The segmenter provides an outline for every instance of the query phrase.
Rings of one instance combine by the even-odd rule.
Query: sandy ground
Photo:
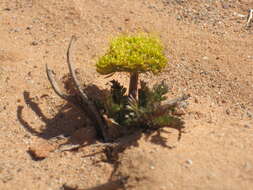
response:
[[[81,0],[0,0],[0,154],[0,189],[9,190],[32,190],[87,189],[94,190],[105,189],[120,189],[141,190],[183,190],[211,189],[220,190],[250,190],[253,186],[253,47],[253,28],[245,29],[247,10],[253,7],[252,0],[213,0],[198,0],[194,1],[186,0]],[[178,130],[166,128],[149,136],[143,134],[116,157],[108,162],[105,154],[100,147],[86,146],[76,151],[52,151],[69,137],[73,143],[95,143],[95,131],[79,110],[72,107],[55,95],[47,79],[45,72],[45,64],[54,69],[59,79],[67,74],[66,60],[66,51],[71,35],[75,34],[78,38],[74,52],[75,65],[81,74],[82,81],[86,84],[92,83],[105,88],[108,81],[113,78],[105,79],[96,73],[94,65],[97,59],[106,49],[109,40],[121,32],[149,32],[159,35],[164,43],[169,60],[167,69],[159,76],[141,76],[151,84],[164,79],[171,87],[170,97],[175,97],[185,93],[190,93],[189,105],[184,111],[185,130],[178,142]],[[33,147],[45,152],[46,158],[42,160],[35,160],[27,151]],[[127,75],[114,76],[124,83],[128,83]],[[61,134],[63,139],[57,138]]]

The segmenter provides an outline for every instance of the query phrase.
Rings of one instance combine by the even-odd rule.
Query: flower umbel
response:
[[[164,48],[159,38],[146,34],[140,34],[136,35],[124,35],[117,37],[111,41],[110,46],[108,50],[104,56],[100,57],[96,65],[97,70],[100,74],[104,74],[104,75],[116,72],[123,72],[138,73],[151,72],[155,74],[161,71],[165,67],[167,63],[167,59],[164,54]]]

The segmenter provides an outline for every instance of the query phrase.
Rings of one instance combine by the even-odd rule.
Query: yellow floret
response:
[[[110,46],[108,50],[104,56],[100,57],[96,65],[97,71],[101,74],[108,74],[116,72],[136,72],[140,73],[147,72],[151,72],[155,74],[161,71],[165,67],[167,63],[167,59],[164,54],[164,49],[160,40],[156,37],[144,34],[140,34],[138,35],[124,35],[117,37],[111,41]]]

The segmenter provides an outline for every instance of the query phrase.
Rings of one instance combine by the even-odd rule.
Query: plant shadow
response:
[[[30,122],[26,121],[23,115],[24,106],[18,106],[17,109],[17,117],[23,128],[31,134],[44,139],[49,140],[53,138],[61,136],[65,137],[69,137],[74,131],[79,129],[81,127],[85,126],[86,118],[77,108],[75,108],[68,103],[64,105],[59,109],[57,114],[52,118],[48,118],[43,112],[39,105],[40,104],[36,102],[35,98],[31,97],[30,93],[24,90],[23,95],[26,104],[31,110],[44,124],[43,129],[37,130],[31,124],[37,125],[33,122],[29,123]]]
[[[24,101],[30,112],[34,113],[44,124],[40,127],[34,122],[29,122],[23,117],[24,105],[19,105],[17,108],[17,118],[23,128],[30,133],[30,134],[46,140],[65,138],[68,140],[63,144],[73,144],[88,145],[93,143],[97,140],[96,137],[96,132],[94,127],[92,127],[92,123],[84,112],[78,107],[74,105],[70,102],[67,102],[60,106],[52,118],[48,117],[43,112],[44,107],[42,108],[39,101],[43,99],[48,98],[52,100],[47,93],[39,97],[41,98],[31,96],[30,92],[24,90],[23,95]],[[89,85],[85,85],[84,92],[89,96],[91,100],[100,99],[105,96],[108,90],[102,90],[96,85],[91,84]],[[69,74],[66,74],[61,80],[63,83],[63,87],[68,95],[74,97],[73,99],[77,102],[81,101],[80,97],[76,96],[74,86]],[[46,110],[52,109],[50,107],[55,106],[54,104],[49,106]],[[80,138],[84,137],[84,139]]]
[[[26,104],[40,119],[45,125],[42,130],[38,131],[24,118],[23,113],[24,106],[17,106],[17,117],[24,129],[33,135],[48,140],[60,136],[69,137],[66,144],[77,144],[83,147],[82,145],[88,146],[94,144],[98,140],[94,134],[90,136],[90,138],[76,140],[75,132],[83,128],[87,128],[88,126],[92,126],[92,121],[88,121],[86,114],[69,103],[64,104],[58,111],[53,118],[49,118],[43,113],[42,109],[36,99],[28,92],[24,90],[23,97]],[[116,146],[104,146],[103,152],[106,156],[106,160],[103,161],[110,163],[114,168],[108,183],[97,186],[86,190],[112,189],[111,190],[121,189],[129,176],[120,176],[123,178],[115,181],[114,175],[117,171],[120,163],[119,155],[127,149],[139,146],[139,139],[144,136],[144,139],[152,143],[169,149],[174,148],[167,144],[168,139],[161,134],[168,133],[164,128],[148,129],[138,129],[134,128],[129,129],[128,133],[113,140],[112,144],[116,144]],[[105,94],[110,92],[106,90],[101,90],[97,85],[88,85],[84,90],[91,99],[95,99],[102,98]],[[179,118],[175,117],[173,124],[167,127],[179,130],[178,139],[180,141],[184,126],[184,122]],[[71,188],[67,186],[61,187],[66,190]],[[87,155],[84,157],[94,156],[95,154]],[[66,82],[65,84],[65,88],[69,88]],[[94,126],[92,131],[95,131]]]
[[[76,187],[71,187],[67,185],[63,185],[62,188],[62,190],[118,190],[122,189],[123,190],[124,188],[124,181],[128,180],[126,179],[128,178],[120,178],[120,179],[107,182],[107,183],[102,184],[95,187],[88,188],[84,189],[79,189]]]

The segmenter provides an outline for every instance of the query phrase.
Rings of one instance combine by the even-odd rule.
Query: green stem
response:
[[[130,96],[136,99],[137,95],[138,87],[138,75],[140,75],[136,72],[134,72],[130,74],[130,78],[129,91],[129,96]]]

